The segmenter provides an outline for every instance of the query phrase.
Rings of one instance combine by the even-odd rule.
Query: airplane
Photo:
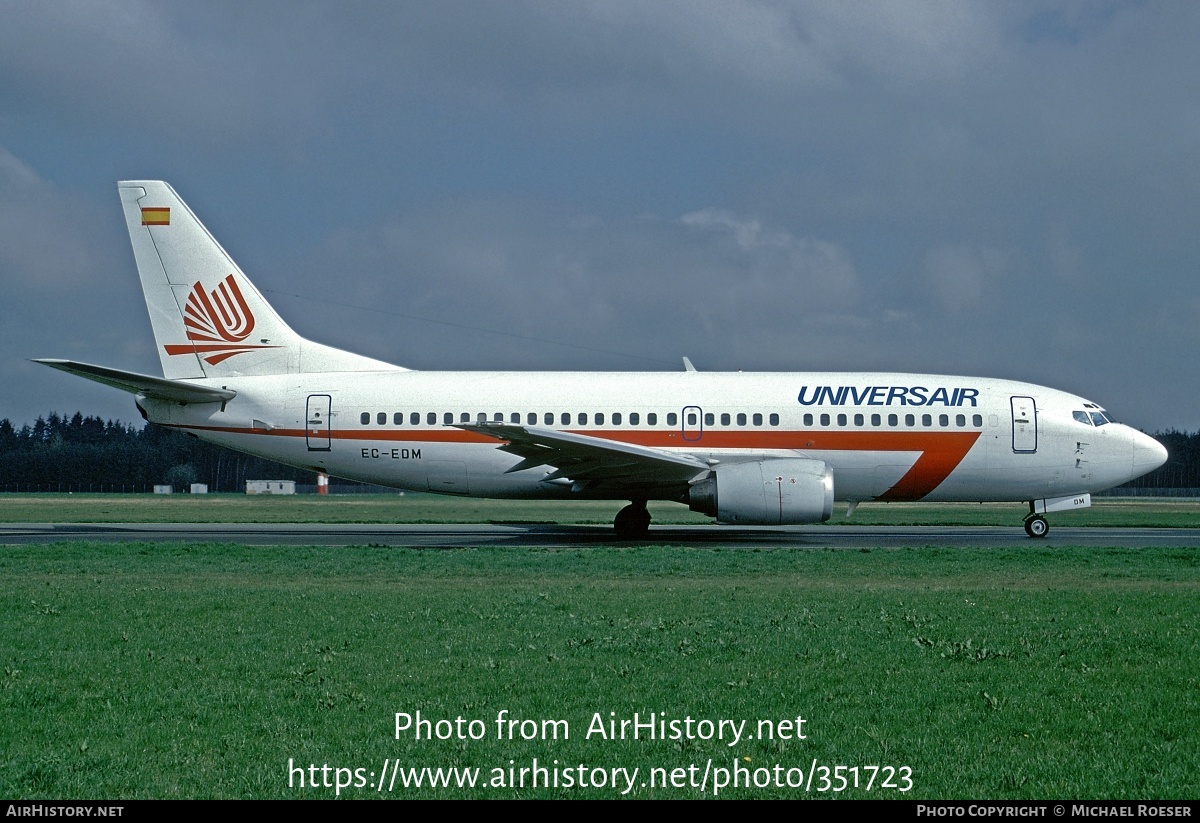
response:
[[[829,520],[835,502],[897,501],[1028,502],[1024,528],[1032,539],[1048,535],[1046,514],[1091,506],[1091,494],[1127,482],[1164,464],[1168,453],[1155,439],[1115,421],[1097,404],[1063,391],[1011,380],[900,373],[726,373],[697,371],[686,357],[676,373],[436,372],[412,370],[303,339],[286,324],[172,188],[163,181],[125,181],[117,184],[164,376],[160,377],[68,360],[41,359],[36,362],[132,393],[144,419],[240,451],[329,475],[402,489],[472,497],[629,500],[613,520],[618,538],[637,539],[649,534],[648,500],[675,501],[730,525],[804,525]]]

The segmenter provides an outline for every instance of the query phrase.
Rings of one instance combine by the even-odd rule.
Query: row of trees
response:
[[[0,491],[149,491],[156,484],[169,484],[181,489],[192,483],[206,483],[210,491],[243,492],[246,479],[282,479],[315,484],[315,474],[225,449],[153,423],[138,426],[76,413],[69,418],[55,413],[17,428],[7,419],[0,420]]]
[[[1127,484],[1125,488],[1169,488],[1192,489],[1200,488],[1200,431],[1189,433],[1172,430],[1152,434],[1168,451],[1168,461],[1162,467]]]
[[[85,491],[148,491],[154,484],[169,483],[179,488],[193,482],[206,483],[211,491],[243,491],[246,478],[295,480],[302,483],[314,483],[314,474],[225,449],[150,422],[142,427],[75,413],[70,419],[54,413],[17,429],[8,419],[0,420],[0,491],[42,490]],[[1171,430],[1153,435],[1167,447],[1170,457],[1165,466],[1129,484],[1131,488],[1200,488],[1200,432],[1190,433]]]

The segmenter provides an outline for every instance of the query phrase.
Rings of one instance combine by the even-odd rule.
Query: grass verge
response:
[[[613,785],[540,787],[506,785],[533,764],[585,770],[589,783],[613,768],[638,769],[633,797],[711,797],[716,768],[743,767],[750,779],[787,777],[836,766],[859,767],[859,784],[839,796],[910,798],[1194,798],[1200,758],[1200,616],[1197,609],[1200,557],[1180,549],[825,550],[740,551],[659,547],[573,551],[257,548],[225,544],[68,544],[0,549],[0,795],[16,798],[332,797],[336,789],[306,785],[338,778],[307,766],[360,769],[365,785],[341,790],[352,797],[617,797]],[[586,734],[593,722],[634,718],[741,720],[754,739],[610,739]],[[479,769],[476,788],[422,786],[376,791],[379,772],[398,759],[406,767]],[[481,720],[483,739],[415,740],[411,731],[395,736],[395,714],[419,712],[425,720]],[[534,739],[498,739],[495,721],[502,710],[513,720],[566,720],[569,737],[541,725]],[[911,767],[912,791],[865,786],[868,766]],[[804,719],[806,739],[758,739],[758,722]],[[723,789],[727,797],[834,796],[772,785]],[[651,786],[653,768],[682,784]],[[287,763],[305,768],[300,788]]]

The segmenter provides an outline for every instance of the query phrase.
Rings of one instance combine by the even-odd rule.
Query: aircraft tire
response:
[[[1045,518],[1039,515],[1026,518],[1024,525],[1028,536],[1035,539],[1045,538],[1049,530],[1049,525]]]
[[[614,528],[619,539],[640,539],[646,537],[651,519],[644,502],[635,501],[619,511],[614,520]]]

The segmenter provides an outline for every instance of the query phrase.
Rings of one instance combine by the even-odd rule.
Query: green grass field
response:
[[[50,494],[0,494],[0,522],[9,522],[362,523],[496,523],[541,522],[580,524],[611,523],[622,501],[582,501],[544,502],[484,500],[411,493],[403,495],[380,494],[317,496]],[[837,505],[831,524],[878,525],[979,525],[1020,526],[1027,507],[1021,504],[970,504],[872,503],[860,505],[851,518],[846,517],[846,504]],[[1200,500],[1097,498],[1092,508],[1050,515],[1053,525],[1103,526],[1182,527],[1200,525]],[[655,524],[709,524],[713,520],[675,503],[650,503]]]
[[[228,545],[65,544],[0,549],[0,795],[12,798],[334,797],[336,788],[300,788],[288,760],[308,778],[362,780],[342,797],[619,797],[610,769],[640,770],[628,797],[712,797],[714,780],[737,766],[769,786],[722,789],[720,797],[1039,798],[1196,798],[1200,767],[1200,555],[1191,550],[1070,548],[738,551],[673,547],[608,548],[582,551],[257,548]],[[743,722],[755,739],[606,740],[586,733],[594,717],[628,719],[634,714]],[[407,767],[480,769],[475,789],[377,787],[378,774],[397,760]],[[481,720],[483,739],[415,740],[410,730],[396,738],[395,714],[419,712],[427,720]],[[556,739],[497,739],[499,713],[518,720],[563,720]],[[534,759],[563,770],[558,788],[507,785]],[[911,768],[911,791],[875,785],[866,790],[870,767]],[[807,739],[757,739],[757,723],[799,718]],[[835,793],[839,780],[838,767],[858,767],[859,787]],[[604,787],[564,786],[581,767],[589,784],[605,774]],[[778,787],[800,774],[811,789]]]

